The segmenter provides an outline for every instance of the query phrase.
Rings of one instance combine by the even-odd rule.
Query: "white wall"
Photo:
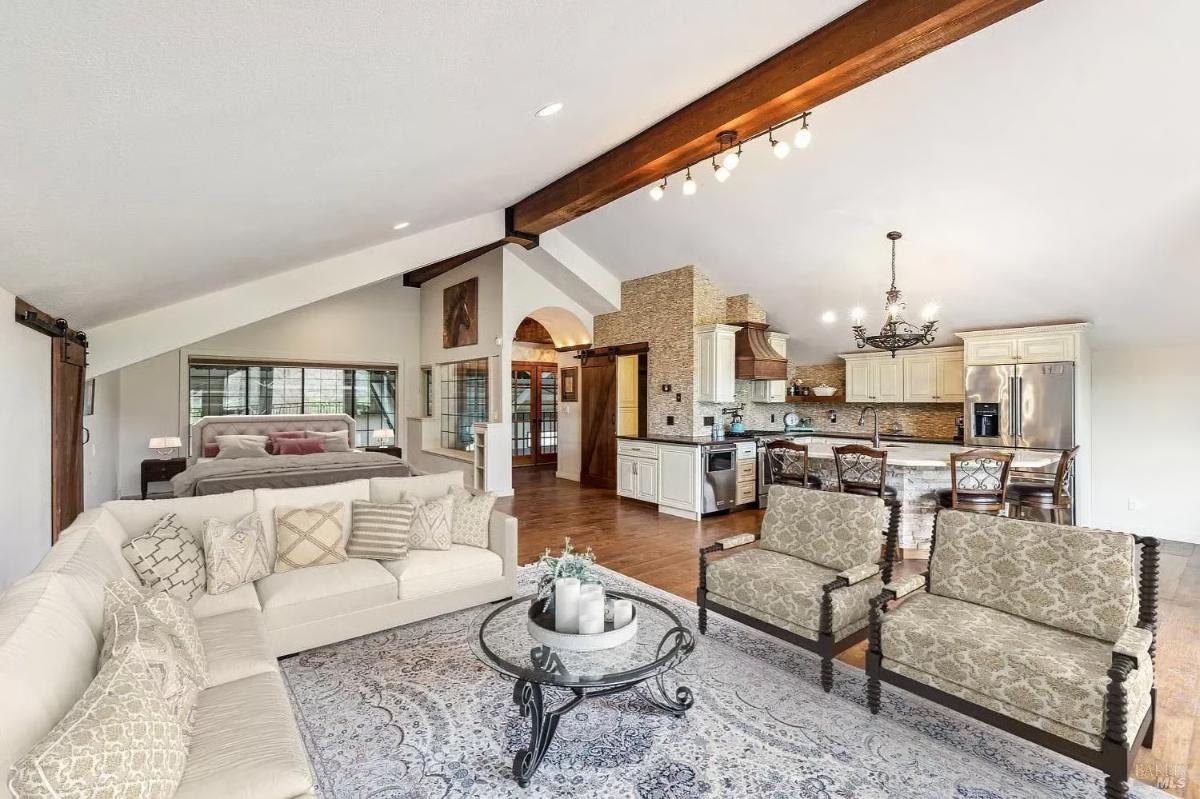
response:
[[[1092,351],[1092,405],[1092,526],[1155,536],[1167,539],[1200,543],[1200,518],[1195,511],[1188,491],[1200,482],[1200,464],[1195,457],[1200,445],[1200,432],[1189,406],[1200,394],[1200,346]]]
[[[118,497],[120,450],[120,375],[116,372],[110,372],[94,378],[94,397],[93,414],[83,418],[87,441],[84,447],[84,508],[92,508]]]
[[[16,298],[0,288],[0,308],[5,309],[6,315],[0,322],[0,372],[4,387],[0,394],[0,423],[6,434],[5,454],[0,463],[0,590],[28,573],[49,548],[51,533],[51,467],[50,463],[51,417],[50,371],[51,340],[46,336],[17,324],[10,314]]]
[[[194,343],[119,370],[121,388],[119,482],[121,496],[138,494],[140,461],[151,456],[146,443],[155,435],[178,435],[187,441],[187,360],[191,355],[221,355],[233,357],[367,363],[395,366],[399,371],[396,443],[408,450],[404,415],[416,409],[419,362],[419,290],[403,286],[403,278],[397,277],[313,303]]]

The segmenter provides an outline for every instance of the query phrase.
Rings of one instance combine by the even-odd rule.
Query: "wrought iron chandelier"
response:
[[[872,347],[890,352],[894,359],[897,351],[917,345],[933,343],[937,322],[933,317],[936,312],[936,306],[930,305],[925,310],[923,324],[919,327],[904,320],[901,315],[906,308],[901,292],[896,285],[896,242],[903,235],[896,230],[886,234],[891,243],[891,285],[885,296],[885,320],[878,335],[868,335],[862,324],[862,309],[855,309],[853,330],[858,348]]]

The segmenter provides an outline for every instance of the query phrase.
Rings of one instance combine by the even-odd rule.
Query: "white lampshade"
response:
[[[156,437],[149,440],[149,449],[173,449],[180,448],[182,444],[180,437]]]
[[[373,431],[374,438],[381,440],[391,440],[395,438],[394,430],[385,428]]]

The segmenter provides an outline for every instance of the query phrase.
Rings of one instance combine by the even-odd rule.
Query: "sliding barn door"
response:
[[[581,365],[582,415],[581,453],[581,485],[616,490],[616,426],[617,404],[616,391],[617,373],[616,362],[606,357],[590,358]]]
[[[77,342],[64,338],[54,338],[52,348],[52,454],[52,542],[57,541],[59,535],[83,509],[83,396],[86,349]]]

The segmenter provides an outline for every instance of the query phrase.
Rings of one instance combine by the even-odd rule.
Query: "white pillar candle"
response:
[[[633,608],[631,600],[616,599],[613,603],[613,621],[614,629],[619,629],[625,626],[631,622],[633,613]]]
[[[580,625],[580,633],[585,634],[589,633],[582,628],[582,618],[585,616],[595,616],[599,618],[600,628],[594,632],[603,632],[604,626],[604,601],[602,592],[591,591],[582,595],[580,599],[579,610],[581,620]]]
[[[555,603],[555,628],[556,632],[574,634],[578,632],[581,588],[578,578],[557,578],[554,585]]]
[[[604,589],[602,585],[598,583],[583,583],[580,588],[580,594],[581,600],[595,597],[599,597],[603,602],[604,594]]]
[[[602,608],[599,610],[594,609],[588,610],[585,605],[585,610],[580,614],[579,621],[579,634],[598,634],[604,632],[604,625],[603,612]]]

